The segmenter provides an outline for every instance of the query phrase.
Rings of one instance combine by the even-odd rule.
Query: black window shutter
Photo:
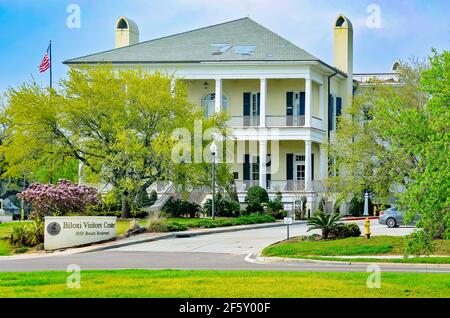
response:
[[[300,92],[300,102],[299,113],[298,115],[304,116],[305,114],[305,92]]]
[[[259,117],[260,113],[260,93],[257,93],[257,114]]]
[[[293,114],[293,92],[287,92],[286,95],[286,115],[288,116],[292,116]]]
[[[271,178],[271,154],[268,154],[267,157],[267,164],[266,162],[267,171],[270,171],[266,173],[267,187],[268,189],[270,184]]]
[[[243,180],[250,180],[250,165],[249,154],[245,154],[244,156],[243,173]]]
[[[314,155],[312,152],[311,157],[311,177],[313,181],[314,179]]]
[[[293,180],[293,154],[286,154],[286,180]]]
[[[245,93],[243,93],[243,116],[250,116],[250,104],[251,94],[247,92]]]
[[[340,116],[342,111],[342,98],[340,97],[336,97],[336,116]]]
[[[328,131],[331,131],[333,127],[333,98],[332,94],[329,94],[328,105]]]

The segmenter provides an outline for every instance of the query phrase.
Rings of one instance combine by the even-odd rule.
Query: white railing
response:
[[[304,180],[267,180],[267,191],[272,192],[307,192],[305,182]],[[259,186],[259,180],[235,180],[236,187],[237,193],[247,192],[250,187],[255,186]],[[312,180],[311,185],[311,191],[316,192],[325,192],[325,188],[323,182],[319,180]]]
[[[260,125],[259,116],[231,116],[229,120],[228,121],[228,125],[232,127],[253,127],[258,126]]]
[[[259,186],[259,180],[235,180],[235,183],[237,192],[247,192],[249,188],[250,188],[253,186]]]
[[[315,128],[323,130],[324,129],[323,124],[323,123],[322,119],[312,116],[311,123],[312,127]]]
[[[285,115],[281,116],[270,115],[266,116],[266,125],[269,127],[301,127],[305,125],[305,116],[301,115],[295,116],[287,116]]]

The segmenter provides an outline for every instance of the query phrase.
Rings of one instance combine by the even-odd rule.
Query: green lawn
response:
[[[62,271],[54,272],[12,273],[0,273],[0,297],[241,297],[245,298],[278,297],[362,297],[450,297],[450,274],[392,273],[381,273],[381,288],[367,288],[366,283],[370,273],[325,273],[303,272],[222,271],[137,270],[116,270],[112,271],[81,271],[81,289],[70,289],[66,287],[67,273]]]
[[[315,259],[326,260],[342,260],[349,261],[349,259],[332,258],[327,256],[345,256],[349,255],[353,256],[362,255],[360,256],[379,255],[403,255],[403,245],[404,237],[382,236],[376,236],[368,240],[363,237],[349,238],[337,240],[315,241],[303,241],[299,238],[295,238],[289,241],[282,242],[269,246],[263,250],[263,255],[268,256]],[[449,257],[437,258],[414,258],[391,260],[384,260],[376,259],[376,261],[385,262],[420,263],[450,263],[450,242],[449,240],[436,240],[436,251],[432,254],[441,255],[448,255]],[[353,262],[365,262],[375,260],[368,258],[356,258],[350,260]]]
[[[8,255],[11,253],[12,249],[11,247],[5,239],[2,239],[8,236],[11,228],[11,224],[13,223],[3,223],[1,224],[0,225],[0,256],[7,255]]]

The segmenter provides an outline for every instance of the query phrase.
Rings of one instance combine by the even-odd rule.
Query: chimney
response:
[[[334,66],[347,74],[352,77],[353,73],[353,28],[351,22],[343,15],[339,15],[336,19],[334,25]]]
[[[118,19],[116,23],[115,36],[115,48],[118,48],[135,44],[139,43],[139,30],[137,24],[133,21],[128,18],[122,16]]]

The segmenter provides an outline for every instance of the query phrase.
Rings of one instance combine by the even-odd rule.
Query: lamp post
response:
[[[369,208],[369,194],[366,190],[364,196],[364,210],[363,214],[364,216],[368,216],[369,214],[368,210]]]
[[[215,217],[215,160],[217,149],[217,147],[214,141],[213,142],[210,147],[212,162],[212,207],[211,205],[212,211],[212,218],[214,221]]]

